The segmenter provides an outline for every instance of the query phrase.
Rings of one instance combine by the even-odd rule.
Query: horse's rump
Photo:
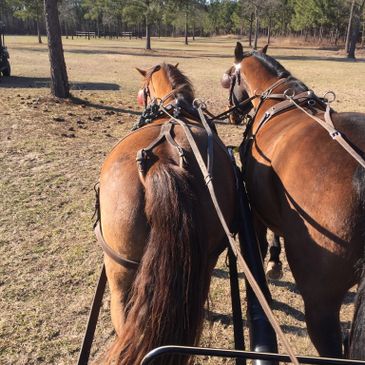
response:
[[[173,126],[171,134],[176,142],[184,151],[184,162],[182,166],[176,147],[164,139],[148,152],[144,164],[142,180],[139,175],[136,159],[137,151],[146,147],[155,141],[160,132],[161,125],[154,124],[134,132],[117,145],[105,161],[102,171],[100,188],[101,214],[106,240],[117,252],[121,252],[131,259],[142,261],[125,305],[127,314],[121,333],[108,359],[118,359],[120,364],[137,364],[148,351],[155,347],[168,344],[195,345],[199,339],[203,308],[209,286],[211,271],[225,243],[224,233],[216,215],[212,214],[213,206],[204,180],[182,128],[177,125]],[[220,203],[227,220],[231,223],[233,219],[235,190],[233,170],[229,157],[218,138],[214,137],[214,155],[213,176]],[[207,139],[205,130],[199,126],[190,125],[196,141],[203,156],[206,156]],[[186,364],[186,358],[175,359],[166,358],[166,364]],[[132,240],[135,234],[138,240]]]

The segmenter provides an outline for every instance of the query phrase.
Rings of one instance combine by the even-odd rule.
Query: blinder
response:
[[[160,65],[156,65],[150,72],[147,80],[144,87],[139,90],[137,96],[137,102],[140,106],[144,106],[146,108],[148,104],[148,98],[151,98],[151,96],[149,88],[149,84],[151,80],[153,74],[161,69],[161,67]]]
[[[230,90],[228,99],[230,107],[235,107],[236,109],[232,112],[231,116],[235,124],[241,123],[243,119],[250,111],[253,107],[252,102],[242,104],[242,100],[243,101],[249,98],[247,91],[242,87],[241,83],[240,64],[236,64],[223,74],[221,81],[221,86]]]

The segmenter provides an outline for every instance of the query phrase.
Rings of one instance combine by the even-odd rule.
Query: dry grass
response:
[[[198,96],[207,100],[211,109],[216,112],[223,110],[227,94],[218,84],[219,77],[231,64],[235,38],[199,39],[187,47],[178,39],[153,40],[154,51],[144,52],[141,40],[64,40],[64,46],[73,95],[83,101],[79,104],[55,100],[49,96],[49,66],[46,46],[36,44],[36,38],[20,37],[7,37],[14,78],[0,80],[0,124],[1,134],[0,167],[2,174],[0,188],[2,213],[0,217],[1,266],[0,299],[2,309],[0,339],[0,364],[69,364],[75,362],[82,337],[90,304],[102,259],[101,249],[97,246],[91,228],[94,199],[93,186],[97,180],[100,165],[113,144],[128,132],[140,109],[136,108],[135,97],[141,81],[133,67],[149,67],[163,60],[173,63],[180,62],[180,66],[192,80]],[[365,112],[364,95],[365,74],[364,51],[359,62],[344,62],[343,55],[336,51],[292,47],[286,44],[285,48],[274,42],[270,54],[276,57],[292,72],[320,94],[329,89],[337,92],[336,109],[342,111],[355,110]],[[300,354],[316,354],[306,333],[301,299],[295,288],[286,263],[284,280],[270,286],[275,299],[274,310],[291,342]],[[210,314],[206,323],[202,344],[218,347],[232,347],[232,323],[229,299],[229,283],[223,255],[212,282]],[[97,332],[93,353],[99,353],[113,337],[106,299]],[[226,143],[239,144],[243,128],[220,126],[218,131]],[[344,328],[348,328],[352,316],[351,304],[346,304],[342,315]],[[204,363],[224,363],[225,361],[208,360]]]

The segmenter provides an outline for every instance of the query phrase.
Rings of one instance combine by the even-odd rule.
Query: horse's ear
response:
[[[266,54],[267,52],[268,46],[270,45],[266,44],[261,50],[262,53]]]
[[[177,64],[173,67],[178,68],[179,64],[180,63],[175,63]]]
[[[235,61],[236,63],[241,62],[244,57],[243,51],[243,47],[241,43],[237,41],[234,53],[235,57]]]
[[[136,67],[136,70],[144,77],[146,77],[147,72],[144,70],[140,69]]]

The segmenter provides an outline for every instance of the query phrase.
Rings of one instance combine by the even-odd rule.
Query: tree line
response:
[[[248,37],[250,46],[256,49],[258,36],[266,35],[268,44],[273,35],[284,37],[301,37],[305,40],[319,42],[327,41],[337,46],[340,42],[344,43],[349,58],[355,58],[355,50],[358,43],[364,48],[365,32],[365,0],[198,0],[0,0],[0,21],[7,23],[7,32],[15,34],[36,34],[41,44],[43,35],[46,31],[48,38],[52,79],[54,84],[58,83],[65,89],[60,93],[63,97],[69,95],[67,76],[63,55],[61,36],[73,36],[77,31],[92,32],[98,37],[107,36],[120,36],[124,31],[133,32],[135,36],[144,36],[146,40],[146,49],[151,49],[151,36],[184,36],[185,45],[189,43],[189,37],[194,40],[195,36],[206,36],[232,34]]]
[[[330,42],[333,46],[345,41],[347,35],[359,27],[357,40],[364,46],[365,33],[364,0],[233,0],[66,0],[61,0],[58,4],[62,34],[66,36],[73,35],[77,31],[94,31],[98,37],[119,35],[126,31],[131,32],[136,36],[184,36],[186,44],[190,37],[232,34],[247,35],[255,47],[258,36],[266,35],[270,43],[270,36],[300,36],[311,42]],[[0,18],[8,24],[8,32],[22,34],[37,34],[40,42],[45,30],[43,0],[0,0]],[[349,30],[350,14],[352,18]]]

